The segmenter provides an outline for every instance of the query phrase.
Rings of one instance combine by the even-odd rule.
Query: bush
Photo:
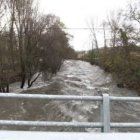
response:
[[[124,87],[124,85],[129,88],[140,89],[140,63],[139,58],[140,60],[139,53],[140,55],[139,49],[135,49],[135,51],[134,53],[132,49],[129,56],[129,59],[126,59],[125,55],[124,57],[124,53],[123,48],[117,47],[116,48],[100,49],[100,53],[98,57],[98,62],[95,62],[93,63],[98,65],[105,70],[105,71],[110,72],[115,76],[113,77],[117,77],[116,79],[118,84],[116,85],[121,85],[121,87]],[[131,55],[134,54],[136,55]],[[89,56],[91,55],[86,55]],[[95,58],[94,61],[96,60]]]

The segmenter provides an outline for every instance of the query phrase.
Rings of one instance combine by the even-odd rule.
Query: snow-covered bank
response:
[[[22,83],[18,82],[17,82],[10,84],[10,92],[17,93],[23,92],[27,90],[30,90],[40,88],[46,86],[50,85],[49,84],[49,81],[45,81],[43,75],[44,74],[40,74],[40,75],[37,79],[33,84],[32,87],[28,88],[27,82],[26,80],[25,85],[23,89],[20,88],[20,84]],[[36,78],[36,76],[38,73],[34,75],[33,78],[33,80],[35,76]]]

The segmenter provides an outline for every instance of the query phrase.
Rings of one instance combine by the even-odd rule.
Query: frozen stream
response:
[[[22,91],[25,93],[57,94],[70,95],[87,95],[92,96],[97,95],[101,95],[102,93],[107,91],[110,95],[119,96],[137,96],[136,92],[123,88],[118,88],[115,83],[112,79],[110,74],[104,72],[103,70],[96,66],[93,66],[86,62],[72,60],[68,60],[64,62],[64,63],[60,71],[48,82],[42,82],[41,77],[37,80],[32,89]],[[7,99],[5,100],[1,99],[0,112],[1,112],[0,119],[23,120],[36,120],[45,121],[43,120],[52,121],[70,121],[74,122],[78,121],[85,122],[89,122],[100,121],[99,114],[99,104],[95,102],[86,102],[66,101],[68,102],[57,101],[31,100],[11,100]],[[140,122],[140,103],[132,103],[113,102],[111,105],[111,121],[116,122]],[[88,128],[84,129],[62,128],[49,128],[27,127],[20,127],[4,126],[0,129],[24,130],[29,130],[54,131],[58,130],[59,131],[86,131],[90,132],[101,131],[97,129],[90,129]],[[111,131],[122,131],[140,132],[140,129],[132,129],[116,129]],[[20,90],[14,88],[13,91],[19,92]]]

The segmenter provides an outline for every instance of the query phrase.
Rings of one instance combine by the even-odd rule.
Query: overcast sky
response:
[[[88,27],[88,25],[87,23],[92,19],[96,25],[97,26],[99,27],[101,23],[102,20],[105,19],[110,12],[111,11],[121,9],[119,8],[123,9],[126,7],[128,0],[39,0],[40,4],[40,11],[47,14],[51,13],[57,15],[55,16],[59,16],[62,22],[69,28],[81,28]],[[76,50],[87,50],[91,48],[90,33],[90,31],[88,30],[76,29],[68,30],[68,32],[74,36],[74,37],[71,42],[71,43]],[[102,44],[101,37],[98,38],[100,38],[99,41],[100,47]],[[101,35],[101,30],[100,33]]]

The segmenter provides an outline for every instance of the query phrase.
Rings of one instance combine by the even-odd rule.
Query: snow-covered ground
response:
[[[18,82],[17,82],[10,84],[10,92],[15,93],[19,93],[24,91],[29,90],[40,88],[46,86],[48,86],[49,82],[50,81],[47,81],[43,80],[43,76],[41,73],[37,80],[33,83],[32,87],[28,88],[27,82],[26,80],[25,85],[23,89],[20,88],[20,84],[22,83]],[[38,74],[37,72],[33,77],[33,80]]]

